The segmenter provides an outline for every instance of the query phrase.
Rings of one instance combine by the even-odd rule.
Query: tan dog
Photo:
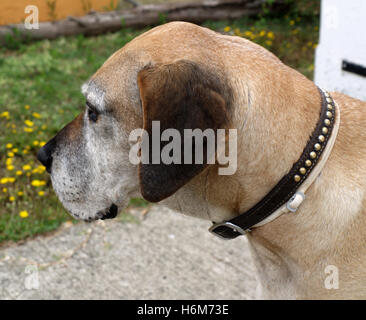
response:
[[[110,57],[83,88],[88,108],[65,128],[40,151],[39,157],[51,173],[54,188],[61,201],[74,217],[87,220],[116,216],[117,209],[126,206],[130,197],[142,195],[153,202],[163,200],[166,205],[185,214],[218,222],[230,219],[246,211],[263,198],[299,158],[318,120],[321,103],[319,91],[314,83],[287,66],[265,49],[245,39],[223,35],[189,23],[175,22],[155,28],[136,38]],[[308,190],[306,199],[297,212],[284,214],[270,223],[252,230],[248,237],[260,280],[263,298],[366,298],[366,261],[365,257],[366,229],[365,200],[366,182],[366,103],[338,93],[331,93],[341,112],[341,124],[334,148],[322,172]],[[166,170],[160,166],[136,166],[131,164],[128,157],[130,148],[129,133],[134,129],[143,127],[149,132],[151,120],[160,120],[163,126],[181,129],[186,127],[213,128],[236,128],[238,132],[238,167],[235,175],[219,176],[216,165],[176,168]],[[330,265],[335,266],[339,273],[339,289],[327,289],[325,285],[326,269]],[[233,261],[244,268],[246,261]]]

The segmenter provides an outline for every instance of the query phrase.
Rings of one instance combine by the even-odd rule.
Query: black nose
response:
[[[54,139],[52,139],[38,151],[37,155],[37,159],[46,167],[46,171],[51,174],[51,170],[53,158],[52,155],[56,144]]]

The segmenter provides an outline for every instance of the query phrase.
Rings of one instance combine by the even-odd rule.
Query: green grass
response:
[[[0,49],[0,205],[0,241],[12,240],[17,241],[39,233],[54,230],[63,222],[71,219],[57,199],[53,191],[47,174],[37,162],[36,153],[40,146],[77,115],[84,107],[84,100],[79,88],[103,63],[110,55],[136,36],[148,29],[141,30],[124,29],[119,32],[88,38],[81,36],[62,38],[52,41],[41,41],[26,45],[18,44],[18,50]],[[244,19],[232,21],[208,22],[204,25],[215,30],[247,37],[271,50],[287,64],[297,69],[308,77],[312,79],[314,52],[314,48],[318,38],[318,19],[295,17]],[[147,206],[146,201],[134,199],[131,206]]]

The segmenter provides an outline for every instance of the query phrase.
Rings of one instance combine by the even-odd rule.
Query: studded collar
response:
[[[248,232],[253,227],[257,227],[265,224],[273,220],[282,214],[288,212],[295,212],[305,198],[305,192],[320,173],[328,158],[335,142],[340,122],[340,113],[337,105],[328,92],[319,89],[321,96],[321,106],[320,116],[316,126],[298,161],[293,165],[291,169],[274,187],[263,199],[247,211],[236,217],[230,220],[219,223],[214,223],[209,230],[212,233],[223,239],[233,239]]]

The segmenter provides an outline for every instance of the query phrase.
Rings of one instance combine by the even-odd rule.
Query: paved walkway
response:
[[[0,249],[0,299],[249,299],[254,298],[256,283],[253,266],[245,237],[229,241],[222,241],[207,233],[208,222],[182,216],[163,207],[153,206],[143,220],[141,210],[133,209],[130,216],[137,221],[127,223],[117,219],[90,223],[82,223],[72,226],[68,224],[52,235],[31,240],[21,245]]]

